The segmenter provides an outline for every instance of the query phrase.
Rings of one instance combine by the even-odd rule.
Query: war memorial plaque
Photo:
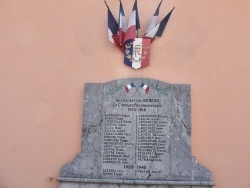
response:
[[[114,93],[107,88],[103,91],[107,94],[104,101],[103,128],[102,135],[103,141],[101,171],[102,177],[107,178],[128,178],[145,179],[149,178],[156,179],[164,179],[169,173],[170,156],[168,150],[170,144],[169,137],[170,122],[169,117],[170,112],[168,99],[170,96],[167,92],[163,95],[155,95],[154,91],[148,92],[141,86],[151,89],[143,83],[135,84],[133,82],[126,86],[122,85],[122,90]],[[125,88],[132,85],[136,85],[135,86],[126,91]]]
[[[62,169],[58,180],[60,183],[60,188],[107,187],[135,187],[140,185],[140,188],[148,187],[157,188],[186,188],[213,187],[211,171],[199,164],[197,160],[191,155],[191,124],[190,85],[186,85],[170,84],[156,80],[144,78],[128,78],[113,81],[102,84],[85,84],[84,101],[83,127],[82,132],[82,147],[81,151],[72,162],[65,165]]]

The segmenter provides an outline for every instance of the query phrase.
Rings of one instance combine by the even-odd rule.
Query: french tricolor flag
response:
[[[156,36],[161,37],[164,30],[167,24],[172,13],[174,9],[175,8],[173,8],[160,23],[156,25],[153,29],[144,35],[144,37],[154,39]]]
[[[120,4],[119,19],[119,42],[121,46],[123,46],[125,34],[127,29],[126,19],[124,10],[122,5],[121,0],[120,0]]]
[[[148,88],[150,87],[142,82],[143,83],[139,86],[145,90],[146,94],[148,93],[150,88]]]
[[[119,29],[119,26],[112,13],[109,7],[106,2],[105,0],[105,3],[108,9],[108,34],[109,40],[119,48],[121,49],[121,46],[119,42],[119,37],[118,33]]]
[[[125,43],[130,40],[134,40],[137,36],[137,32],[139,32],[136,30],[140,29],[140,24],[138,11],[137,4],[137,0],[135,0],[131,16],[130,17],[130,18],[127,29],[124,40],[124,44]]]
[[[162,3],[163,0],[161,0],[161,1],[158,6],[155,12],[153,17],[150,22],[145,32],[144,36],[152,30],[157,24],[158,17],[159,15],[160,7]]]
[[[130,89],[135,87],[134,83],[133,82],[129,84],[125,87],[126,92],[129,93]]]

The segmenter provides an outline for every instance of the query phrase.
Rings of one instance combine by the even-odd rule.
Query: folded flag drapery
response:
[[[138,69],[149,65],[150,49],[150,45],[156,37],[161,37],[165,29],[171,15],[174,9],[174,8],[168,13],[160,23],[157,23],[158,18],[161,5],[163,0],[159,4],[147,28],[143,37],[138,39],[138,31],[140,28],[140,23],[137,2],[137,0],[135,0],[130,18],[127,26],[126,19],[124,10],[122,4],[121,0],[120,0],[120,6],[118,24],[112,13],[105,0],[104,0],[106,5],[108,9],[108,32],[109,40],[124,53],[124,64],[125,64],[135,69]]]

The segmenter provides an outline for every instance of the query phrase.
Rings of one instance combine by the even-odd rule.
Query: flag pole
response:
[[[160,0],[162,1],[160,2],[158,7],[161,6],[161,5],[163,1],[164,0]]]
[[[138,7],[137,0],[136,1],[136,7],[137,11],[136,9],[137,13],[136,16],[138,13]],[[137,39],[138,37],[138,28],[136,33]],[[137,26],[137,23],[136,24]]]
[[[163,1],[164,0],[160,0],[162,1],[159,3],[159,6],[161,6],[161,5]]]
[[[104,2],[107,7],[108,8],[109,8],[107,3],[106,0],[104,0]]]

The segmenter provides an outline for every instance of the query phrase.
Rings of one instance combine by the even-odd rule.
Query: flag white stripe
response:
[[[127,29],[128,28],[132,26],[132,25],[136,25],[136,11],[134,10],[131,15],[130,18],[128,25]]]
[[[156,26],[148,33],[143,37],[154,38],[159,28],[160,24],[156,24],[158,25]]]
[[[109,40],[113,43],[114,43],[113,36],[112,38],[113,34],[112,32],[108,27],[108,32]]]
[[[118,27],[122,28],[122,29],[125,33],[127,28],[126,25],[126,19],[121,13],[120,15],[120,26]]]
[[[132,58],[133,56],[132,67],[136,69],[142,68],[141,67],[141,61],[137,61],[141,58],[142,54],[142,49],[140,46],[140,51],[137,51],[140,53],[136,53],[138,52],[134,50],[139,48],[136,48],[137,45],[141,46],[142,44],[142,38],[135,38],[134,42],[133,43],[133,51]]]
[[[127,88],[130,90],[132,88],[130,84],[126,86],[128,87]]]
[[[157,24],[158,16],[153,16],[152,20],[151,21],[148,26],[148,27],[145,32],[145,34],[149,33]]]

